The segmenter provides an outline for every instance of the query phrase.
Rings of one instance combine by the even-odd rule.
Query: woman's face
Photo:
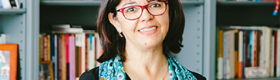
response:
[[[147,11],[147,8],[151,8],[148,10],[152,13],[157,14],[159,13],[156,13],[161,11],[156,11],[157,8],[156,7],[163,6],[166,4],[154,4],[158,1],[156,0],[148,0],[150,1],[144,0],[122,0],[118,6],[117,5],[116,10],[123,9],[121,8],[132,6],[144,6],[149,4],[146,9],[143,9],[142,15],[138,18],[133,20],[129,20],[127,19],[130,13],[134,13],[128,11],[134,11],[138,9],[136,8],[134,8],[124,9],[124,12],[127,12],[126,17],[121,13],[123,12],[117,12],[117,15],[114,19],[113,14],[113,13],[108,14],[110,22],[113,24],[118,31],[118,32],[122,32],[126,40],[126,45],[133,45],[137,47],[145,48],[150,49],[148,48],[162,47],[162,44],[163,40],[164,40],[169,28],[169,16],[168,11],[169,13],[168,5],[166,5],[166,11],[161,14],[162,15],[157,15],[155,16],[151,14]],[[135,18],[135,15],[132,15],[130,16]],[[156,8],[154,10],[153,7],[155,7]],[[139,8],[140,10],[142,9],[140,8]]]

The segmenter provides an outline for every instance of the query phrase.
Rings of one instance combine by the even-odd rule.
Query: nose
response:
[[[154,19],[154,16],[148,12],[147,8],[143,10],[141,15],[139,19],[141,20],[141,22],[153,20],[151,19]]]

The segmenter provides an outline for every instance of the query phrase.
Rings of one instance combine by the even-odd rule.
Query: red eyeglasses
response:
[[[156,1],[154,2],[153,2],[143,6],[135,5],[137,6],[130,6],[122,8],[117,10],[117,12],[121,12],[126,19],[130,20],[134,20],[140,18],[140,17],[142,14],[144,9],[148,9],[147,10],[151,15],[156,16],[161,15],[165,12],[167,7],[168,1]]]

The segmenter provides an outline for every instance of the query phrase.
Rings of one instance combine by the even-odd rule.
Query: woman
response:
[[[201,79],[205,79],[204,77],[198,74],[189,71],[170,56],[170,53],[179,53],[181,49],[182,45],[182,36],[184,28],[184,23],[185,21],[183,12],[181,6],[180,2],[177,0],[102,0],[99,12],[97,23],[97,29],[99,33],[101,40],[101,44],[104,50],[103,55],[97,60],[102,63],[100,66],[82,74],[79,80],[122,80],[126,79],[139,80],[174,80],[176,79],[183,80],[194,79],[192,80]]]

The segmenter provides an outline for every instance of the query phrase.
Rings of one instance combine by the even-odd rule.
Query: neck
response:
[[[153,77],[162,77],[166,72],[168,69],[168,62],[165,55],[164,55],[162,50],[162,46],[159,46],[155,48],[144,49],[140,49],[132,46],[128,46],[127,44],[126,48],[126,52],[125,53],[126,57],[126,61],[123,63],[125,68],[127,69],[131,72],[132,71],[136,72],[136,74],[141,76],[143,74],[147,74],[152,76]],[[158,73],[163,73],[162,75],[158,75]],[[132,70],[127,68],[130,67],[132,68]]]

